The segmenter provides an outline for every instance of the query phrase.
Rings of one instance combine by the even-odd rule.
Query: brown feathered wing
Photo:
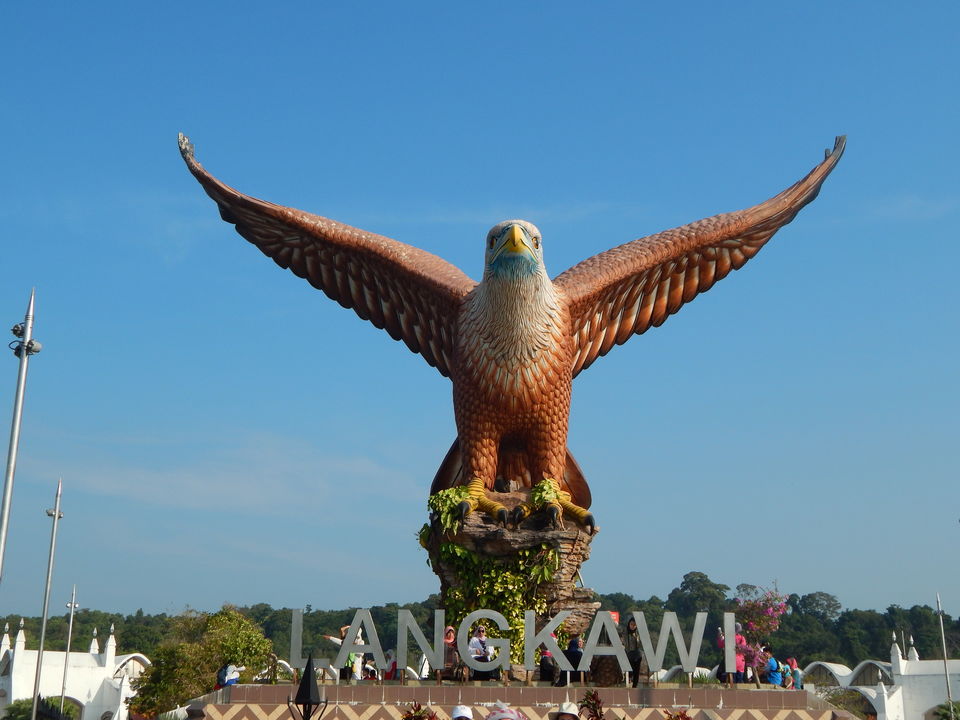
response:
[[[213,178],[196,160],[189,140],[181,134],[179,141],[181,152],[188,168],[219,207],[222,218],[236,227],[237,232],[282,267],[305,279],[344,307],[352,309],[362,318],[387,331],[394,339],[403,341],[412,351],[421,355],[444,376],[449,376],[458,311],[463,298],[477,284],[456,267],[435,255],[406,244],[319,216],[256,199],[241,193]]]
[[[614,346],[663,323],[667,318],[732,271],[741,268],[784,225],[790,222],[802,208],[816,197],[822,184],[842,155],[846,139],[840,136],[822,162],[800,181],[764,203],[738,212],[722,214],[630,242],[589,258],[559,275],[553,282],[567,296],[572,320],[572,334],[575,339],[574,377]]]

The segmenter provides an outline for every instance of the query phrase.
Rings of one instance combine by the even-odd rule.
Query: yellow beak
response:
[[[511,225],[506,232],[503,249],[509,252],[519,253],[527,251],[523,238],[523,233],[521,229],[518,225]]]

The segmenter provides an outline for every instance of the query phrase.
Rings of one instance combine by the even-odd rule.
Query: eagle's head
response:
[[[541,233],[535,225],[523,220],[514,219],[501,222],[493,227],[489,232],[486,239],[485,260],[485,274],[505,278],[520,279],[545,272],[543,263]]]

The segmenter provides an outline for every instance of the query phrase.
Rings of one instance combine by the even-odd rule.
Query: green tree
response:
[[[817,616],[796,611],[782,616],[780,626],[776,633],[775,646],[779,657],[796,657],[802,667],[815,660],[836,661],[840,656],[839,641],[832,628],[832,623],[822,620]]]
[[[3,716],[3,720],[29,720],[32,712],[32,698],[26,698],[10,702]],[[64,715],[70,718],[77,718],[79,713],[77,706],[70,702],[65,702],[63,710]],[[46,703],[59,710],[59,696],[43,698]]]
[[[833,625],[840,642],[840,660],[852,668],[863,659],[886,657],[889,653],[891,630],[884,616],[872,610],[847,610],[842,613]]]
[[[3,720],[30,720],[30,712],[33,708],[33,700],[29,698],[24,698],[21,700],[15,700],[7,706],[6,712],[3,713]]]
[[[825,690],[820,694],[822,698],[838,709],[852,713],[857,718],[865,718],[868,712],[875,713],[874,709],[870,703],[858,691],[840,687],[834,687]]]
[[[932,659],[943,659],[943,650],[941,641],[939,620],[936,610],[926,605],[920,606],[915,604],[908,612],[910,620],[911,633],[921,658]]]
[[[152,658],[153,664],[132,684],[137,694],[130,702],[131,710],[150,717],[179,706],[212,690],[215,684],[218,669],[229,663],[248,668],[241,674],[241,681],[247,681],[266,667],[271,645],[259,626],[234,608],[227,606],[213,615],[189,611],[174,619],[174,636],[170,642],[159,647]]]
[[[118,654],[124,654],[139,652],[150,658],[158,647],[169,634],[174,620],[165,614],[153,615],[146,615],[141,608],[135,614],[126,616],[116,627],[117,650]]]
[[[726,594],[730,588],[725,585],[712,582],[706,574],[701,572],[690,572],[685,574],[679,587],[671,591],[665,604],[665,609],[676,612],[679,616],[692,617],[698,612],[707,611],[713,620],[729,606]]]
[[[842,607],[838,599],[833,595],[819,591],[804,595],[799,598],[795,609],[799,612],[810,615],[824,622],[833,622],[839,617]]]
[[[960,701],[953,701],[953,713],[951,714],[950,702],[945,702],[938,706],[934,711],[934,718],[937,720],[955,720],[960,719]]]
[[[108,635],[110,627],[114,626],[118,655],[138,652],[150,657],[164,638],[170,635],[173,619],[164,614],[148,615],[139,610],[133,615],[126,616],[89,609],[80,609],[75,613],[71,649],[75,652],[86,649],[89,645],[93,630],[97,630],[102,647]],[[45,644],[46,650],[65,651],[69,621],[69,613],[49,617]],[[24,630],[30,642],[35,642],[39,635],[40,617],[24,618]],[[20,615],[8,615],[0,619],[0,624],[9,624],[11,631],[17,632]]]
[[[711,581],[705,573],[693,571],[685,574],[679,587],[672,590],[663,606],[664,610],[676,612],[682,628],[688,633],[692,632],[695,617],[697,612],[707,612],[708,616],[704,631],[704,635],[700,658],[702,663],[707,666],[718,663],[720,654],[715,641],[716,628],[722,624],[722,613],[730,609],[731,601],[727,599],[728,586]],[[664,662],[678,662],[675,648],[671,645]]]
[[[638,609],[639,602],[630,595],[618,592],[607,594],[598,594],[597,598],[601,603],[600,609],[620,612],[622,621],[628,612]]]
[[[15,700],[8,705],[3,716],[4,720],[30,720],[32,709],[32,698],[23,698],[25,699]]]

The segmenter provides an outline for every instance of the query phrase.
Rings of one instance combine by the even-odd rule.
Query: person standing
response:
[[[638,686],[640,665],[642,660],[642,655],[640,637],[636,622],[632,614],[623,632],[623,643],[631,670],[632,684],[634,688]]]
[[[488,662],[493,659],[493,649],[489,644],[487,639],[485,626],[480,625],[471,639],[468,645],[471,655],[475,661]],[[473,675],[473,680],[486,680],[491,679],[494,671],[488,670],[482,671],[474,670]]]
[[[384,670],[383,677],[384,680],[393,680],[398,679],[397,668],[397,661],[394,649],[388,649],[385,654],[386,666]]]
[[[768,644],[763,650],[770,656],[766,662],[767,672],[767,683],[779,687],[783,684],[783,676],[780,669],[780,664],[775,657],[771,647]]]
[[[541,657],[539,665],[539,681],[546,682],[553,684],[556,680],[557,672],[557,664],[550,650],[544,648],[541,652]],[[556,635],[552,634],[553,638]]]
[[[360,680],[364,677],[363,673],[364,659],[363,653],[357,653],[352,652],[347,655],[345,664],[340,670],[340,680],[347,680],[351,679]],[[341,627],[339,632],[340,638],[328,635],[322,636],[341,647],[351,626],[347,625]],[[358,631],[353,645],[363,645],[364,643],[361,626]]]
[[[743,649],[747,644],[747,640],[742,634],[742,625],[738,621],[735,626],[736,631],[735,638],[735,670],[733,673],[733,683],[742,683],[746,681],[745,670],[746,672],[746,661]],[[718,627],[717,647],[722,650],[725,648],[725,638],[722,630]],[[730,674],[728,669],[727,674]]]
[[[565,657],[571,665],[574,670],[560,673],[560,680],[557,685],[565,686],[571,683],[583,681],[583,672],[578,669],[583,656],[583,641],[581,636],[576,635],[570,638],[567,648],[563,652]]]
[[[799,690],[803,690],[802,673],[799,667],[796,658],[790,656],[786,662],[790,670],[793,681],[792,688]]]

